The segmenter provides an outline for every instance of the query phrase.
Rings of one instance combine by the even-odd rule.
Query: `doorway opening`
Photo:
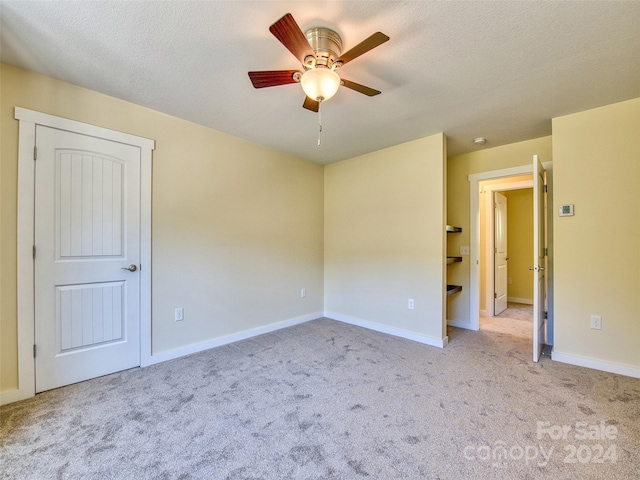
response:
[[[481,248],[480,216],[482,204],[480,182],[513,183],[515,178],[526,175],[531,175],[533,179],[534,205],[534,247],[531,251],[529,269],[535,272],[534,280],[533,333],[533,359],[537,362],[544,343],[553,346],[553,237],[552,224],[547,220],[551,217],[544,213],[553,211],[552,183],[553,179],[552,162],[548,162],[542,165],[535,154],[532,164],[469,175],[470,189],[470,272],[469,292],[470,298],[468,323],[459,322],[457,326],[474,330],[480,330],[481,306],[481,266],[488,262],[481,262],[481,255],[487,255]],[[529,184],[512,185],[513,190],[529,188]],[[486,290],[485,293],[485,310],[481,313],[487,314]],[[491,189],[497,191],[508,188],[503,186]],[[493,295],[493,289],[486,289]],[[493,249],[489,256],[493,256]]]
[[[484,180],[479,183],[480,205],[480,249],[479,253],[480,281],[480,309],[479,328],[485,331],[520,337],[528,340],[532,339],[533,305],[533,279],[529,269],[533,247],[533,178],[532,173],[510,177]]]
[[[78,254],[76,239],[80,237],[80,245],[90,245],[89,240],[93,241],[95,230],[82,213],[105,212],[100,218],[111,218],[111,222],[105,222],[113,240],[113,231],[117,231],[125,222],[112,220],[135,214],[139,222],[135,228],[135,239],[140,251],[136,261],[139,288],[135,295],[138,302],[135,311],[137,322],[134,342],[140,365],[151,365],[151,187],[152,183],[151,163],[155,142],[148,139],[26,109],[15,107],[15,118],[20,121],[18,163],[18,240],[17,263],[18,319],[18,389],[12,392],[11,396],[3,396],[2,401],[7,403],[31,397],[36,393],[37,363],[36,350],[42,356],[43,348],[37,344],[38,337],[48,341],[49,353],[61,357],[69,352],[79,352],[89,345],[89,327],[94,328],[88,322],[82,336],[72,333],[80,331],[76,326],[84,326],[85,313],[89,312],[98,314],[111,308],[111,315],[103,315],[101,326],[108,325],[111,319],[111,337],[107,338],[114,345],[120,340],[113,319],[119,320],[118,313],[125,311],[109,292],[101,296],[96,295],[96,309],[87,307],[89,297],[94,298],[93,292],[105,285],[104,291],[115,291],[122,282],[116,279],[96,280],[82,280],[84,291],[79,288],[69,288],[68,276],[61,279],[56,290],[49,288],[47,294],[71,299],[72,308],[65,311],[61,308],[45,308],[42,317],[56,322],[52,328],[55,333],[37,336],[36,313],[40,303],[36,302],[36,258],[44,259],[66,265],[71,265],[90,255],[81,246]],[[73,205],[73,221],[86,225],[86,229],[74,228],[74,254],[60,254],[54,249],[63,244],[60,240],[71,228],[48,229],[49,235],[43,245],[34,245],[38,239],[36,225],[40,217],[51,220],[51,214],[37,216],[37,197],[43,198],[42,205],[47,205],[46,199],[60,211],[61,196],[68,193],[70,189],[60,185],[52,189],[49,183],[44,191],[36,181],[36,151],[39,160],[48,159],[49,179],[69,178],[63,177],[61,172],[72,164],[84,167],[76,170],[76,185],[81,185],[80,179],[86,184],[85,194],[75,197],[87,201],[94,198],[89,192],[89,185],[104,172],[111,181],[95,182],[96,186],[113,187],[110,191],[116,191],[126,183],[123,176],[113,175],[120,167],[114,167],[112,163],[85,155],[79,155],[77,145],[65,149],[58,146],[36,150],[37,130],[41,139],[44,131],[61,132],[89,142],[100,140],[110,145],[129,146],[137,158],[135,182],[137,186],[135,210],[129,211],[119,206],[117,210],[124,213],[119,217],[113,215],[115,195],[99,209],[100,202],[96,201],[96,209],[76,208],[80,201]],[[104,331],[94,329],[90,341],[95,344],[106,343]],[[125,263],[126,248],[113,255],[113,248],[110,257],[121,258],[123,265],[113,266],[118,272]],[[91,361],[77,362],[79,367],[99,365],[100,361],[92,358]],[[73,327],[71,337],[66,330],[63,340],[62,324]],[[70,217],[66,215],[54,216],[61,223],[60,219]],[[95,153],[91,147],[82,150]],[[104,167],[93,170],[94,164]],[[136,271],[129,266],[127,270],[132,272]],[[103,239],[101,243],[103,247],[107,242]],[[114,296],[123,299],[123,294]],[[51,173],[55,167],[55,176]],[[93,268],[84,270],[93,272]],[[66,339],[71,339],[70,346]],[[126,339],[134,337],[121,336]]]
[[[525,339],[527,343],[531,343],[532,339],[533,305],[520,303],[508,302],[507,307],[503,312],[495,316],[480,316],[480,330],[483,331]]]

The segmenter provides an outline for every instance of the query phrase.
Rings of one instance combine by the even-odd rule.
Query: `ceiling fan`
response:
[[[341,78],[335,71],[345,64],[389,40],[385,34],[377,32],[346,52],[342,53],[342,40],[338,33],[330,29],[322,27],[311,28],[304,33],[289,12],[270,27],[270,32],[301,62],[302,70],[253,71],[248,73],[254,87],[262,88],[296,83],[300,83],[306,96],[303,104],[304,108],[315,112],[319,111],[320,103],[329,99],[336,93],[340,85],[369,96],[374,96],[382,93],[372,88]]]

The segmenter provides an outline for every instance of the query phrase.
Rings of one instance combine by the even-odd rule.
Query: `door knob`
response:
[[[537,266],[533,267],[529,267],[529,270],[532,271],[544,271],[545,269],[545,267],[541,266]]]
[[[126,267],[122,267],[121,269],[131,271],[129,272],[133,272],[137,271],[137,266],[134,264],[129,265],[131,266]]]

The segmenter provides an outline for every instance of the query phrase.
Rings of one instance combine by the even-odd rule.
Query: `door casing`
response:
[[[36,125],[40,125],[92,136],[139,147],[141,154],[141,222],[140,227],[141,263],[140,318],[141,366],[152,364],[151,323],[151,199],[152,177],[152,152],[155,148],[155,141],[149,139],[83,123],[18,107],[15,107],[14,117],[19,123],[18,179],[17,286],[18,296],[18,389],[9,396],[3,395],[2,404],[35,396],[34,321],[34,235],[35,187],[34,183],[35,167],[35,139]]]
[[[531,163],[521,166],[508,168],[469,175],[470,195],[470,278],[469,289],[470,293],[469,322],[455,321],[448,321],[449,325],[472,330],[479,330],[480,304],[480,270],[479,266],[480,254],[480,210],[481,206],[480,197],[480,181],[519,176],[534,173]],[[549,284],[548,297],[547,341],[549,345],[553,343],[553,243],[553,232],[549,231],[549,268],[546,272]],[[552,162],[544,162],[543,165],[547,172],[549,191],[548,195],[549,209],[553,211]]]

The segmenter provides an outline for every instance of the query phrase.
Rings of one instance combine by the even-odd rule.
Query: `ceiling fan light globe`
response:
[[[340,78],[338,74],[329,68],[319,67],[307,70],[302,76],[301,83],[304,93],[310,98],[319,101],[326,101],[333,97],[337,91],[340,85]]]

